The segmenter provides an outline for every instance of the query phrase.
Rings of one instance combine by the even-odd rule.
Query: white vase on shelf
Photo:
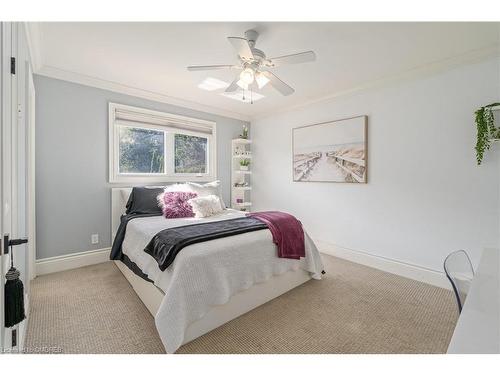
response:
[[[244,166],[240,165],[240,170],[244,171],[248,171],[249,169],[249,167],[248,166]]]

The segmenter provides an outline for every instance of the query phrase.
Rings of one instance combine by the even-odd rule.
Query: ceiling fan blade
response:
[[[225,92],[232,92],[236,91],[239,87],[237,84],[240,78],[239,79],[239,74],[232,83],[226,88]]]
[[[254,55],[253,54],[250,46],[247,40],[247,39],[239,37],[228,37],[229,42],[230,42],[237,52],[240,57],[245,60],[249,60],[254,59]]]
[[[188,66],[187,69],[189,71],[200,71],[211,70],[228,69],[239,68],[239,66],[233,65],[211,65],[207,66]]]
[[[295,90],[291,87],[285,83],[275,75],[272,73],[268,71],[263,71],[262,74],[270,80],[269,84],[272,86],[283,95],[286,96],[293,94]]]
[[[315,53],[312,51],[305,52],[294,54],[277,57],[272,58],[268,61],[266,65],[270,67],[274,67],[283,65],[288,64],[296,64],[308,62],[315,61],[316,57]]]

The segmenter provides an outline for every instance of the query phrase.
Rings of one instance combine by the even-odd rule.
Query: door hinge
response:
[[[15,57],[11,57],[11,74],[15,75],[16,73],[16,59]]]

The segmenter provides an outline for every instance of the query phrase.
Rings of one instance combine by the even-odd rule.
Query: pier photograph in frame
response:
[[[367,183],[367,115],[305,126],[292,129],[293,175],[293,181],[302,182],[328,182]]]

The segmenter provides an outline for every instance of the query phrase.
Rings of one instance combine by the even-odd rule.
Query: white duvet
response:
[[[230,209],[219,215],[201,219],[190,218],[178,219],[169,219],[159,216],[133,219],[128,223],[122,251],[166,294],[155,317],[156,326],[167,353],[174,353],[183,342],[185,330],[190,324],[204,316],[212,306],[227,303],[231,296],[256,284],[267,280],[273,276],[292,270],[302,269],[311,273],[312,278],[320,279],[323,266],[318,250],[307,234],[305,234],[306,257],[299,260],[277,258],[277,250],[269,230],[262,230],[190,245],[182,250],[168,268],[162,272],[153,258],[143,250],[155,234],[164,229],[202,222],[224,220],[245,216],[242,212]]]

